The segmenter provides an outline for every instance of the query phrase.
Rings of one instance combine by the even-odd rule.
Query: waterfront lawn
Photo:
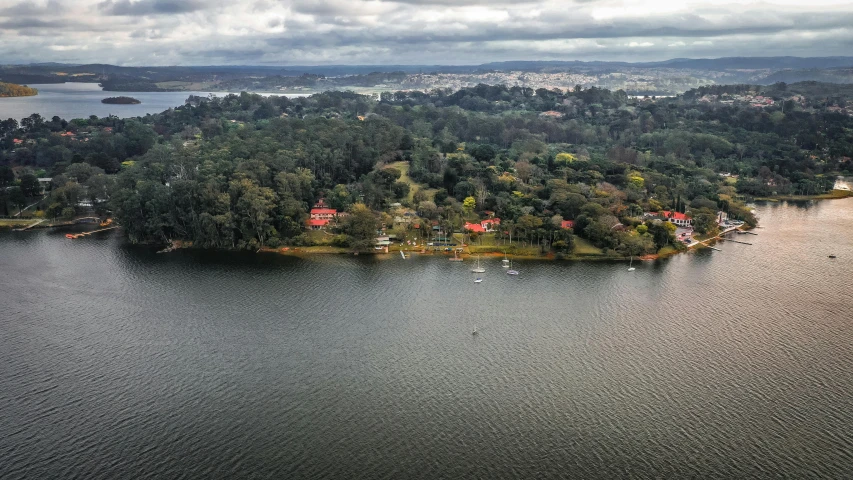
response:
[[[37,221],[32,219],[0,219],[0,228],[19,228],[28,226]]]
[[[320,246],[325,245],[331,245],[333,235],[327,231],[321,230],[308,230],[305,234],[309,239],[312,244]]]
[[[600,248],[596,247],[590,243],[586,240],[575,235],[574,238],[575,248],[572,255],[579,256],[602,256],[603,252]]]
[[[842,199],[844,198],[853,197],[853,191],[841,190],[833,190],[827,193],[818,195],[787,195],[768,197],[759,197],[754,200],[761,201],[770,201],[774,202],[779,201],[793,201],[816,200]]]

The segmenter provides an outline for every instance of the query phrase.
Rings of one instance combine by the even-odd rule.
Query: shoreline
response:
[[[841,190],[835,189],[827,193],[816,195],[780,195],[764,197],[755,197],[754,201],[770,202],[793,201],[826,200],[833,200],[849,198],[853,198],[853,191],[849,190]]]
[[[350,255],[354,256],[365,255],[385,257],[393,257],[400,253],[439,257],[453,258],[453,251],[438,250],[423,248],[407,248],[393,245],[387,252],[383,250],[356,251],[346,248],[323,245],[315,246],[297,246],[261,247],[254,252],[301,257],[317,255]],[[549,251],[545,254],[509,253],[502,249],[496,248],[492,250],[471,252],[469,247],[469,251],[461,253],[459,257],[463,259],[472,259],[477,256],[499,258],[509,255],[514,260],[581,261],[630,261],[631,256],[601,254],[562,254]],[[688,245],[683,249],[672,246],[666,246],[655,253],[637,256],[637,261],[651,261],[669,258],[679,254],[689,253],[701,247],[707,248],[709,244],[715,244],[721,235],[736,230],[752,230],[746,226],[720,232],[710,238]],[[14,227],[27,227],[26,223],[30,223],[28,230],[33,230],[78,225],[72,221],[46,224],[29,220],[15,220],[13,225],[0,220],[0,230],[10,229],[19,230]],[[196,248],[192,243],[179,240],[174,240],[167,244],[161,244],[156,253],[167,253],[179,250],[206,250],[202,248]],[[222,249],[222,251],[233,252],[236,250]],[[514,245],[506,250],[519,248]],[[155,246],[149,242],[147,246]]]
[[[302,257],[317,255],[342,255],[359,256],[363,255],[387,257],[391,258],[402,252],[408,256],[414,254],[420,256],[443,257],[449,260],[454,257],[451,252],[411,249],[392,249],[387,252],[381,251],[371,251],[355,252],[349,249],[337,247],[317,246],[307,247],[262,247],[255,252]],[[552,252],[543,255],[509,254],[513,260],[578,261],[629,261],[631,257],[619,255],[575,255],[571,254],[560,256]],[[686,253],[690,250],[680,251],[674,248],[668,249],[661,249],[659,253],[643,255],[635,257],[641,261],[650,261],[667,258],[682,253]],[[489,258],[504,258],[504,252],[492,251],[493,252],[466,253],[461,254],[459,258],[466,259],[472,259],[478,256]],[[173,251],[180,248],[193,248],[190,246],[174,247]]]

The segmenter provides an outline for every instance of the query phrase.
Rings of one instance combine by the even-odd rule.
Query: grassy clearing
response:
[[[399,181],[409,184],[410,188],[408,199],[411,202],[415,193],[420,190],[423,190],[429,200],[433,200],[435,195],[436,189],[429,189],[426,185],[415,182],[409,177],[410,164],[406,161],[399,161],[387,165],[398,170],[402,173]]]
[[[330,245],[333,237],[333,235],[323,230],[310,230],[305,233],[310,240],[313,244],[321,246]]]
[[[539,246],[534,245],[522,244],[513,242],[512,246],[496,238],[495,234],[483,234],[478,237],[478,239],[469,243],[465,251],[474,254],[501,254],[505,253],[511,256],[542,257]],[[603,257],[604,253],[601,249],[593,245],[586,240],[579,237],[575,236],[575,249],[570,257]],[[454,238],[460,245],[463,243],[461,234],[455,234]]]
[[[596,247],[590,243],[588,241],[577,236],[574,237],[575,244],[575,248],[573,254],[575,256],[602,256],[603,252],[600,248]]]
[[[38,221],[39,220],[27,219],[0,219],[0,228],[19,228],[28,226]]]
[[[678,253],[678,251],[675,247],[671,246],[668,245],[660,249],[657,254],[661,257],[664,257],[673,255],[677,253]]]
[[[789,195],[765,197],[758,197],[754,199],[757,201],[769,201],[773,202],[780,201],[794,201],[817,200],[823,200],[840,199],[853,197],[853,191],[841,190],[833,190],[827,193],[818,195]]]

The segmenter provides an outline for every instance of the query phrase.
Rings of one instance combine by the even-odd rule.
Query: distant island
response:
[[[105,104],[141,104],[140,100],[131,97],[121,96],[116,97],[111,97],[103,99],[101,102]]]
[[[11,97],[30,96],[34,96],[38,94],[38,90],[26,86],[10,83],[6,83],[0,82],[0,97]]]

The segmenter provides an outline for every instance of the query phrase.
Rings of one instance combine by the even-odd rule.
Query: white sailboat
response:
[[[509,268],[510,266],[510,262],[507,257],[506,253],[505,252],[505,257],[502,261],[502,268]]]
[[[477,259],[477,265],[475,269],[474,267],[471,271],[475,273],[484,273],[485,271],[485,269],[480,266],[480,257],[478,254]]]
[[[632,266],[633,257],[632,255],[629,264],[629,268],[628,270],[629,272],[634,271],[637,269]]]
[[[511,268],[511,260],[509,264],[510,269],[506,272],[509,275],[519,275],[519,273],[518,271]]]

